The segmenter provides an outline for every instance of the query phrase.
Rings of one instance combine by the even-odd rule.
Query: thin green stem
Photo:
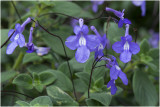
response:
[[[24,55],[23,51],[22,53],[21,51],[17,59],[16,60],[16,61],[13,66],[13,69],[17,69],[21,63],[23,59]]]

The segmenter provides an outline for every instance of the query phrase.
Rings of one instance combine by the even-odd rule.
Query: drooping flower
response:
[[[117,62],[116,59],[113,55],[110,55],[109,58],[104,57],[103,60],[107,61],[106,67],[110,69],[110,79],[112,79],[108,82],[107,87],[107,88],[111,87],[111,94],[114,95],[116,93],[117,89],[115,85],[115,80],[119,79],[118,78],[119,76],[122,81],[124,85],[128,85],[128,80],[126,74],[123,72],[122,71]]]
[[[91,26],[91,29],[96,35],[100,41],[100,42],[99,46],[95,49],[95,58],[99,57],[97,58],[99,58],[104,55],[103,52],[104,48],[105,50],[106,45],[109,45],[109,42],[107,38],[106,39],[106,34],[102,35],[104,36],[102,38],[101,36],[98,32],[96,28],[93,26]]]
[[[140,50],[140,48],[138,44],[130,41],[132,41],[132,36],[129,35],[129,24],[126,24],[126,30],[125,37],[121,37],[121,41],[116,42],[112,45],[112,49],[117,53],[121,53],[120,56],[120,60],[125,63],[129,62],[131,59],[132,54],[137,54]]]
[[[115,84],[115,80],[110,80],[107,85],[107,88],[112,87],[110,88],[111,92],[112,95],[116,94],[117,88]]]
[[[25,52],[30,53],[34,52],[34,44],[32,43],[32,39],[33,27],[30,28],[29,43],[28,41],[27,46],[28,50]]]
[[[24,30],[26,25],[31,22],[31,18],[27,18],[27,19],[21,26],[19,23],[15,25],[15,32],[14,31],[14,29],[11,29],[8,33],[8,37],[10,37],[10,35],[14,32],[14,33],[11,38],[10,39],[11,43],[7,46],[6,54],[12,54],[15,48],[19,45],[20,48],[24,46],[25,44],[25,39],[22,33],[23,33]]]
[[[76,60],[81,63],[85,63],[88,59],[90,55],[90,52],[95,50],[95,49],[99,44],[99,39],[96,39],[98,38],[94,35],[88,35],[89,30],[87,25],[85,25],[83,24],[83,20],[81,17],[79,20],[79,25],[81,26],[76,26],[74,27],[74,31],[75,35],[71,36],[66,39],[65,44],[69,49],[73,50],[77,49],[76,53],[75,54]]]
[[[121,11],[119,11],[106,7],[106,11],[108,11],[113,12],[116,16],[120,18],[119,23],[118,21],[118,26],[119,28],[123,27],[123,24],[131,24],[131,21],[129,19],[125,18],[124,17],[124,13],[125,9],[123,9],[121,13]]]
[[[36,51],[37,55],[42,56],[46,54],[48,54],[48,53],[50,49],[49,47],[40,47],[34,46],[34,48]]]
[[[95,14],[98,10],[98,6],[103,4],[104,2],[104,0],[101,0],[97,1],[91,0],[92,4],[92,9],[94,13],[95,11]]]
[[[149,42],[153,48],[158,48],[159,44],[159,32],[155,32],[152,30],[149,31],[152,36],[149,40]]]
[[[145,16],[146,12],[146,1],[144,0],[132,0],[132,3],[136,6],[140,6],[141,8],[141,13],[142,11],[141,16]]]
[[[117,62],[115,57],[113,56],[110,57],[111,61],[107,62],[109,63],[107,64],[106,65],[107,68],[109,64],[110,68],[109,67],[110,70],[110,76],[111,80],[115,80],[119,78],[117,77],[120,77],[123,83],[126,85],[128,84],[128,80],[126,74],[122,72],[122,71]]]

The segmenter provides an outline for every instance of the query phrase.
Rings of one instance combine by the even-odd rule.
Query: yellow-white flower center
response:
[[[103,45],[101,43],[98,48],[98,50],[103,49],[104,49]]]
[[[115,66],[118,71],[121,70],[119,66],[115,65]]]
[[[124,45],[124,50],[129,50],[129,45],[127,41],[126,42]]]
[[[19,34],[17,34],[14,39],[15,40],[17,40],[19,38]]]
[[[82,35],[79,40],[79,44],[80,46],[84,45],[85,47],[86,43],[86,40]]]

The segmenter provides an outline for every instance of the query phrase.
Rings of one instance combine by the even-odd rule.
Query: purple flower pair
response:
[[[27,44],[26,43],[26,47],[29,49],[25,52],[29,53],[33,53],[32,52],[36,51],[37,55],[41,56],[47,54],[48,54],[48,53],[50,49],[51,48],[45,47],[38,47],[34,45],[32,41],[33,41],[32,36],[33,31],[33,27],[31,27],[30,30],[29,40]]]
[[[125,9],[123,9],[121,13],[121,11],[119,11],[106,7],[106,11],[108,11],[113,12],[116,16],[120,18],[119,23],[118,21],[118,26],[119,28],[123,27],[123,24],[131,24],[131,21],[129,19],[125,18],[124,17],[124,13]]]
[[[11,29],[8,33],[8,37],[14,32],[14,33],[11,38],[10,39],[11,43],[7,46],[6,54],[12,54],[15,48],[19,45],[19,47],[23,47],[25,44],[25,39],[23,34],[22,34],[24,30],[26,25],[31,22],[31,18],[27,18],[27,19],[21,26],[19,23],[15,25],[15,32],[14,31],[14,29]]]
[[[126,74],[123,72],[122,71],[117,62],[115,57],[111,55],[110,58],[102,58],[108,62],[106,65],[106,67],[110,69],[110,79],[112,79],[108,82],[107,87],[107,88],[111,87],[111,94],[114,95],[116,93],[117,89],[116,85],[115,84],[115,80],[119,79],[117,78],[119,77],[122,81],[124,85],[128,85],[128,80]]]
[[[97,46],[98,46],[100,42],[98,38],[96,37],[98,36],[92,35],[88,35],[89,30],[87,25],[84,25],[84,22],[82,18],[79,19],[79,25],[81,26],[76,26],[74,27],[74,31],[75,35],[68,37],[65,42],[65,45],[72,50],[78,49],[77,50],[75,54],[75,57],[77,61],[81,63],[85,63],[88,59],[90,55],[90,52],[94,51]]]
[[[21,46],[21,48],[25,46],[26,47],[29,49],[25,52],[30,53],[31,53],[35,51],[36,49],[37,54],[41,56],[42,55],[47,54],[49,52],[50,48],[42,47],[33,46],[35,45],[32,43],[32,39],[33,27],[30,28],[29,42],[27,43],[25,43],[25,39],[23,34],[22,34],[24,30],[26,25],[31,22],[31,18],[27,18],[27,19],[22,25],[18,24],[15,25],[15,32],[14,31],[14,29],[12,29],[8,32],[8,36],[9,38],[11,34],[14,32],[14,33],[11,38],[10,39],[10,41],[12,41],[7,47],[6,54],[12,54],[16,47],[19,45],[20,48]]]
[[[132,41],[132,37],[133,36],[129,35],[129,24],[126,24],[126,28],[125,37],[121,37],[121,41],[116,42],[112,45],[112,49],[117,53],[121,53],[120,56],[120,60],[125,63],[129,62],[131,59],[132,54],[137,54],[140,50],[140,48],[138,44],[130,41]]]

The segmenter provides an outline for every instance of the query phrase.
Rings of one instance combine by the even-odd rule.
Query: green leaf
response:
[[[72,84],[70,79],[60,71],[56,70],[50,70],[52,69],[44,71],[45,72],[49,72],[53,73],[53,76],[54,74],[57,78],[57,79],[54,83],[54,85],[59,87],[60,88],[65,91],[72,91],[73,89],[72,88]]]
[[[158,93],[156,91],[155,87],[152,82],[151,82],[146,74],[147,73],[145,73],[142,71],[136,71],[134,72],[133,81],[133,90],[135,97],[136,101],[142,106],[154,106],[158,104],[158,95],[157,97]]]
[[[32,100],[30,103],[31,106],[53,106],[52,102],[50,98],[51,97],[45,96],[42,96],[38,97]]]
[[[58,87],[54,86],[51,86],[47,87],[47,94],[51,97],[53,102],[55,105],[60,105],[62,106],[67,105],[72,106],[76,106],[79,104],[74,100],[73,100],[71,96],[70,96]]]
[[[76,62],[78,61],[74,58],[76,57],[73,58],[69,61],[70,65],[75,65],[73,66],[72,66],[75,71],[81,71],[79,72],[83,71],[84,67],[86,63],[82,63]]]
[[[23,107],[27,106],[31,106],[30,105],[28,102],[22,101],[16,101],[16,105],[17,103],[18,105]]]
[[[44,85],[42,84],[38,84],[34,86],[37,91],[41,93],[42,93],[43,89],[44,89]]]
[[[149,56],[153,58],[153,61],[151,63],[155,65],[157,68],[156,72],[157,70],[158,72],[159,66],[159,49],[157,48],[153,48],[155,49],[150,49],[148,53]],[[152,70],[154,71],[153,68]]]
[[[42,92],[44,87],[44,86],[45,85],[41,84],[40,77],[37,73],[33,72],[33,76],[34,82],[33,84],[35,88],[38,92]]]
[[[23,64],[35,61],[38,61],[42,59],[42,58],[35,53],[26,53],[24,56],[23,60]]]
[[[76,92],[86,92],[88,88],[88,84],[87,86],[86,83],[80,79],[75,79],[74,82]]]
[[[93,17],[90,13],[85,11],[81,9],[81,7],[76,4],[72,2],[64,1],[58,2],[60,1],[56,1],[55,4],[55,5],[52,11],[53,12],[66,14],[72,16],[81,17],[85,17],[92,18]]]
[[[112,44],[115,42],[120,41],[122,35],[123,37],[125,34],[125,30],[122,28],[118,28],[118,25],[116,23],[112,22],[110,22],[109,25],[109,27],[107,31],[107,37],[110,41],[111,45]],[[107,24],[106,23],[106,25],[107,25]],[[105,28],[106,28],[106,27],[105,26]]]
[[[32,82],[33,84],[31,76],[27,74],[19,74],[18,76],[14,78],[13,83],[14,84],[15,84],[26,89],[32,89],[33,87]]]
[[[147,39],[143,39],[140,44],[140,53],[144,53],[145,54],[149,51],[150,47],[149,43]]]
[[[58,68],[59,71],[63,72],[66,76],[70,77],[70,73],[67,62],[65,62],[61,64]],[[70,67],[72,74],[73,72],[72,63],[71,65],[70,63]]]
[[[110,93],[103,92],[101,93],[91,93],[90,95],[90,99],[93,99],[101,103],[102,105],[107,106],[110,104],[112,97]]]
[[[151,62],[153,60],[152,57],[149,56],[144,54],[141,54],[140,57],[141,57],[141,61],[144,62]]]
[[[39,77],[40,77],[41,84],[46,85],[48,85],[52,83],[56,80],[56,78],[53,74],[53,73],[45,71],[46,72],[43,72],[39,73]]]
[[[5,46],[1,49],[1,57],[0,58],[2,63],[5,63],[9,61],[11,59],[7,58],[10,56],[6,55],[6,51],[7,45]],[[8,39],[8,35],[9,29],[1,29],[1,45]]]
[[[60,39],[59,39],[44,32],[42,33],[46,36],[42,36],[43,41],[56,53],[60,55],[65,56],[65,55],[62,43],[61,43]],[[63,42],[64,43],[65,43],[67,36],[68,38],[71,34],[71,33],[58,30],[59,31],[55,30],[57,31],[53,31],[55,35],[57,35],[61,37]],[[65,46],[66,51],[69,58],[70,57],[71,58],[75,55],[73,50],[71,50]]]
[[[104,84],[104,78],[102,77],[98,79],[95,81],[95,86],[98,88],[102,88]]]
[[[8,39],[8,35],[9,29],[1,29],[1,45]]]
[[[38,64],[34,65],[30,65],[28,68],[27,66],[27,70],[31,73],[36,72],[38,73],[43,71],[47,69],[49,69],[49,67],[45,65],[41,64]]]
[[[1,83],[5,82],[5,81],[9,80],[18,74],[18,72],[12,71],[7,71],[5,72],[1,72]]]
[[[101,103],[95,100],[91,99],[86,99],[85,102],[86,102],[88,106],[103,106]]]
[[[155,72],[159,72],[157,66],[151,62],[143,62],[148,65],[151,70]]]
[[[1,54],[0,61],[1,59],[1,64],[5,64],[10,63],[12,62],[10,56],[6,54],[7,45],[2,48],[1,49]]]
[[[159,49],[157,48],[152,48],[154,49],[150,49],[148,53],[148,55],[152,57],[154,59],[159,59]]]
[[[90,75],[89,73],[85,72],[79,72],[75,74],[78,78],[79,78],[88,86],[89,85]],[[94,79],[92,78],[91,87],[94,83]]]

